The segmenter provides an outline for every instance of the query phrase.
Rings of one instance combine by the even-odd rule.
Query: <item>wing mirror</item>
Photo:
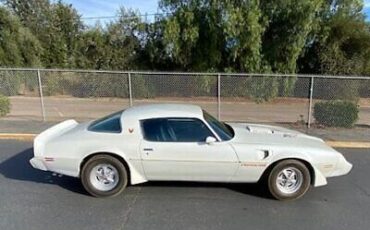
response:
[[[217,141],[216,138],[212,137],[213,136],[208,136],[205,141],[207,145],[208,144],[211,144]]]

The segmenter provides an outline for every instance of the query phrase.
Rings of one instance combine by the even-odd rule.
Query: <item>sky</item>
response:
[[[364,13],[366,14],[367,18],[367,20],[370,20],[370,0],[365,0],[364,3]]]
[[[72,4],[74,8],[76,8],[83,18],[107,16],[115,16],[120,6],[124,6],[126,8],[131,8],[135,10],[139,10],[143,14],[147,13],[149,14],[153,13],[157,13],[158,4],[158,0],[63,0],[63,2]],[[85,22],[90,25],[95,23],[97,19],[84,19]],[[99,21],[103,22],[108,20],[107,19]]]
[[[147,13],[149,14],[156,13],[158,9],[158,0],[63,0],[64,2],[72,4],[78,11],[82,16],[82,18],[94,17],[107,16],[114,16],[120,6],[124,6],[126,8],[130,8],[139,10],[143,14]],[[367,20],[370,20],[370,0],[364,0],[364,12],[367,16]],[[96,21],[96,19],[83,19],[88,24],[93,25]],[[102,23],[106,20],[101,20]]]

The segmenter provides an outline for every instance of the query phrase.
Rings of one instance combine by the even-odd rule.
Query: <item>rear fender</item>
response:
[[[45,145],[51,140],[58,136],[60,136],[70,130],[74,128],[78,125],[78,122],[72,119],[59,123],[44,131],[35,137],[34,142],[34,154],[37,158],[43,155],[45,150]]]
[[[80,169],[81,171],[81,167],[84,162],[84,160],[88,158],[89,156],[94,155],[107,153],[118,157],[123,159],[125,161],[129,168],[130,174],[130,180],[131,184],[137,184],[146,182],[147,180],[144,173],[140,159],[131,159],[122,151],[116,148],[107,147],[105,148],[103,147],[90,152],[82,157],[79,163],[80,167],[79,171]],[[79,174],[80,176],[80,171]]]

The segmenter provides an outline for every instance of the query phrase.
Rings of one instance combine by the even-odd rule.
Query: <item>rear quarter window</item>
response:
[[[114,113],[100,119],[94,121],[89,125],[88,130],[91,131],[96,132],[115,133],[121,133],[122,131],[121,120],[121,116],[123,111],[119,111],[119,112]]]

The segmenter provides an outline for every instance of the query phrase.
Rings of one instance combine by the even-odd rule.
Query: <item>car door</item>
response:
[[[153,119],[145,120],[141,122],[143,134],[143,139],[140,146],[142,163],[146,176],[149,180],[180,180],[203,181],[229,181],[232,176],[235,172],[238,166],[238,158],[230,144],[223,142],[216,142],[207,144],[205,141],[207,137],[214,137],[214,135],[205,123],[199,119],[191,118],[162,118],[158,119]]]

